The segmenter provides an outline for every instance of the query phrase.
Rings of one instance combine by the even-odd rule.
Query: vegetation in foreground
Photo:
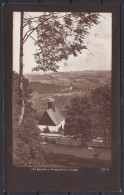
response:
[[[58,154],[49,154],[46,159],[46,167],[51,168],[49,167],[59,168],[63,167],[64,168],[107,168],[111,167],[110,161],[108,160],[102,160],[95,158],[94,159],[84,158],[75,157],[70,155]]]
[[[19,88],[19,76],[17,73],[13,72],[13,99],[12,103],[13,129],[13,162],[15,166],[21,166],[28,167],[37,166],[41,166],[44,162],[44,157],[45,155],[42,149],[42,144],[41,146],[42,141],[40,135],[39,137],[40,132],[36,125],[37,125],[37,121],[34,119],[34,115],[33,110],[31,107],[31,102],[29,101],[31,96],[31,90],[29,87],[29,83],[27,79],[23,78],[23,83],[25,102],[25,106],[26,104],[23,121],[20,125],[19,122],[19,118],[22,104],[21,100],[21,96]]]

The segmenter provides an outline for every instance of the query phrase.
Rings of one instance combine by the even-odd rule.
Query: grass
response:
[[[45,83],[35,82],[31,82],[30,85],[33,90],[34,91],[38,91],[39,94],[50,93],[54,93],[59,92],[65,88],[64,86],[59,84],[53,83]]]
[[[86,148],[63,145],[48,143],[47,144],[43,144],[42,147],[43,150],[46,154],[46,166],[51,167],[78,168],[106,168],[110,167],[111,155],[110,150],[102,149],[96,149],[90,150]],[[97,159],[97,154],[100,154]]]
[[[111,166],[111,165],[110,161],[106,160],[91,159],[87,158],[83,158],[75,157],[71,155],[59,154],[49,154],[46,159],[46,165],[43,165],[47,167],[66,168],[110,168]]]

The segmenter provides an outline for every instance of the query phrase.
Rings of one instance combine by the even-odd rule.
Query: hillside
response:
[[[74,91],[79,90],[84,90],[98,87],[102,85],[108,80],[110,80],[111,73],[109,72],[111,71],[78,71],[76,72],[60,72],[42,75],[31,74],[29,75],[24,75],[29,79],[30,83],[31,88],[32,86],[33,91],[37,91],[39,94],[44,93],[52,93],[63,92],[67,92],[69,91],[69,87],[72,86],[72,88]]]
[[[48,74],[43,75],[35,74],[26,75],[26,78],[28,78],[30,82],[30,86],[33,90],[32,101],[33,105],[32,105],[35,110],[36,110],[38,117],[41,117],[43,113],[47,108],[47,106],[48,98],[52,96],[54,97],[56,106],[62,111],[65,116],[66,116],[66,108],[70,103],[71,99],[76,96],[84,96],[88,95],[91,89],[94,89],[105,85],[105,83],[111,79],[111,72],[109,71],[78,71],[76,72],[60,72]],[[72,90],[70,92],[70,86],[72,86]]]

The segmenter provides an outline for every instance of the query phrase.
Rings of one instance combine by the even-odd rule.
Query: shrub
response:
[[[50,131],[48,127],[46,127],[43,131],[43,133],[50,133]]]
[[[63,126],[61,126],[58,131],[58,133],[63,134],[64,134],[64,129],[61,127]]]
[[[23,84],[25,100],[26,101],[24,115],[21,125],[18,123],[20,115],[21,106],[20,101],[21,97],[19,91],[19,76],[17,73],[13,72],[13,91],[12,96],[13,94],[12,101],[13,99],[12,106],[12,112],[13,124],[12,122],[13,128],[13,164],[16,166],[29,167],[33,167],[33,166],[37,167],[42,165],[45,161],[45,154],[42,149],[42,139],[40,135],[40,131],[37,127],[37,122],[35,118],[34,117],[35,114],[29,102],[31,91],[29,87],[29,83],[27,79],[23,78]]]

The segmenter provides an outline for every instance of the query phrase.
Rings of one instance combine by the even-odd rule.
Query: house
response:
[[[64,117],[59,110],[55,105],[54,103],[54,99],[52,98],[50,98],[48,102],[48,108],[43,115],[40,121],[39,120],[39,124],[38,126],[42,131],[47,127],[49,128],[50,132],[57,132],[61,126],[62,129],[64,129],[65,123],[65,119]]]

